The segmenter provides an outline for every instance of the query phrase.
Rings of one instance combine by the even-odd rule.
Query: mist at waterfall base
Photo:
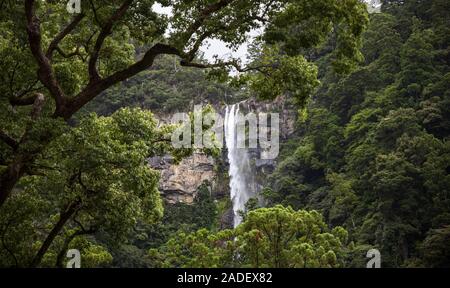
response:
[[[224,123],[225,133],[225,142],[228,153],[230,184],[230,197],[232,202],[233,214],[233,226],[236,227],[242,222],[242,217],[238,211],[245,211],[245,205],[249,199],[257,196],[258,189],[257,185],[251,164],[248,149],[244,148],[238,148],[237,141],[237,130],[239,110],[239,104],[235,104],[226,107]]]

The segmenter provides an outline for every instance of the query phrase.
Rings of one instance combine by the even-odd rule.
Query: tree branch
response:
[[[32,96],[24,97],[26,98],[15,97],[10,99],[10,104],[14,106],[25,106],[34,104],[35,100],[36,100],[37,94],[33,94]]]
[[[107,36],[110,34],[114,24],[124,15],[134,0],[125,0],[121,6],[114,13],[108,20],[106,24],[102,26],[102,28],[94,46],[94,50],[89,60],[88,68],[89,72],[90,82],[97,82],[100,78],[99,74],[97,70],[97,63],[100,51]]]
[[[221,0],[218,2],[214,3],[207,6],[201,11],[199,16],[196,21],[193,22],[191,26],[190,26],[186,29],[186,33],[187,37],[186,40],[187,42],[190,38],[203,24],[212,14],[222,9],[235,0]]]
[[[58,46],[61,41],[78,25],[85,16],[85,14],[84,13],[80,13],[75,16],[72,20],[62,31],[58,33],[54,39],[53,39],[48,48],[46,53],[46,57],[51,61],[52,59],[53,51],[58,49]]]
[[[17,93],[16,95],[12,94],[9,100],[11,105],[16,106],[21,106],[32,105],[34,102],[36,95],[36,94],[26,98],[22,97],[31,92],[36,91],[37,91],[43,88],[43,86],[35,87],[34,87],[39,81],[40,80],[36,79],[23,90]]]
[[[4,228],[1,234],[1,240],[3,248],[10,254],[13,259],[15,263],[15,267],[18,267],[18,262],[17,258],[12,250],[8,248],[7,244],[6,246],[5,238],[6,232],[7,232],[9,227],[13,221],[12,220],[11,218],[10,218],[7,223],[5,229]]]
[[[34,0],[25,0],[25,10],[27,22],[27,32],[31,51],[38,65],[38,78],[49,91],[56,103],[56,111],[61,111],[65,109],[66,98],[53,72],[49,59],[44,54],[42,50],[41,42],[40,21],[35,14]]]
[[[143,58],[125,69],[118,71],[105,78],[89,83],[88,86],[70,101],[65,113],[60,115],[66,119],[67,119],[100,93],[113,85],[139,73],[150,67],[153,63],[156,56],[163,54],[177,55],[181,57],[184,55],[177,49],[167,44],[157,43],[146,52]]]
[[[74,56],[79,56],[82,60],[86,60],[85,59],[82,54],[81,54],[79,50],[79,46],[78,45],[75,51],[70,53],[65,53],[59,46],[54,49],[63,57],[66,58],[70,58]]]
[[[266,65],[242,67],[238,62],[236,59],[231,59],[233,60],[222,62],[212,63],[208,63],[204,64],[204,63],[191,62],[184,60],[180,60],[180,65],[186,67],[193,67],[202,69],[217,68],[231,66],[239,72],[257,71],[261,71],[262,68],[276,68],[276,65]]]
[[[56,237],[61,231],[66,223],[76,212],[76,211],[80,209],[82,204],[80,199],[76,199],[76,200],[68,205],[64,211],[60,212],[59,219],[46,238],[42,244],[39,250],[31,262],[29,267],[36,267],[40,264],[43,257],[50,247],[53,241]]]
[[[6,144],[12,148],[14,150],[16,150],[18,146],[18,142],[7,134],[7,133],[2,130],[0,130],[0,140],[1,140]]]
[[[99,26],[101,27],[103,26],[101,22],[99,20],[97,12],[97,9],[94,4],[92,0],[89,0],[90,4],[91,5],[94,17],[94,19]]]
[[[58,252],[56,263],[56,267],[63,268],[63,264],[65,256],[70,244],[76,236],[87,235],[95,233],[98,230],[95,228],[91,228],[87,230],[86,230],[82,227],[81,226],[81,230],[78,230],[73,233],[66,238],[64,242],[63,246],[59,253]],[[78,225],[78,223],[74,218],[74,220]]]

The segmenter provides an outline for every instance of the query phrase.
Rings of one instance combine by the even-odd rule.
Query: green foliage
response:
[[[268,43],[282,43],[282,49],[289,55],[294,55],[303,49],[307,48],[316,47],[324,42],[327,38],[332,30],[337,33],[336,45],[336,49],[333,56],[333,64],[336,71],[343,72],[348,72],[353,68],[355,64],[362,60],[362,56],[359,51],[360,45],[360,37],[367,24],[368,20],[365,4],[355,0],[337,1],[314,1],[293,1],[287,5],[285,9],[278,13],[275,13],[275,20],[267,28],[265,39]]]
[[[110,266],[115,267],[155,267],[155,260],[147,254],[147,250],[162,246],[172,237],[178,233],[190,233],[202,229],[208,229],[215,232],[218,226],[218,221],[217,217],[223,213],[213,199],[210,193],[210,187],[205,183],[199,187],[199,188],[192,204],[180,203],[164,203],[164,215],[160,222],[148,224],[141,221],[136,225],[134,230],[129,233],[126,242],[122,244],[110,247],[114,259]],[[104,237],[101,238],[105,241]]]
[[[445,6],[441,1],[424,1],[386,2],[383,6],[384,13],[370,15],[371,21],[363,40],[364,65],[345,77],[337,77],[329,67],[331,59],[325,56],[316,61],[324,71],[319,71],[321,85],[313,97],[314,101],[308,105],[307,118],[297,124],[297,130],[290,141],[282,145],[279,163],[269,180],[270,184],[264,190],[264,194],[270,205],[281,203],[302,209],[315,209],[321,212],[330,226],[342,225],[350,232],[350,239],[355,242],[355,251],[351,253],[349,266],[361,268],[361,251],[371,246],[381,250],[382,266],[433,267],[448,266],[448,256],[443,250],[450,213],[448,182],[449,163],[448,152],[449,143],[448,118],[449,101],[448,76],[449,67],[447,59],[449,39],[441,33],[448,28],[448,13],[438,12],[435,7]]]
[[[261,68],[257,69],[262,72],[250,76],[249,81],[250,88],[258,92],[259,97],[266,100],[270,99],[274,99],[286,91],[289,91],[296,104],[303,108],[306,103],[308,96],[312,94],[319,83],[317,79],[317,68],[314,64],[310,63],[302,56],[290,56],[282,55],[278,49],[270,48],[266,47],[256,61],[252,64]],[[302,82],[302,86],[297,84]],[[276,69],[271,68],[276,66]]]
[[[54,256],[74,243],[62,249],[64,240],[74,235],[73,241],[88,241],[83,247],[82,255],[88,265],[97,266],[111,262],[111,255],[98,244],[90,244],[84,234],[101,233],[104,241],[111,244],[117,241],[124,241],[132,228],[140,221],[151,225],[162,217],[163,209],[158,189],[159,172],[151,169],[146,163],[147,157],[175,152],[169,142],[160,141],[167,138],[172,127],[158,126],[151,112],[126,108],[118,111],[110,117],[98,117],[93,114],[81,120],[79,126],[65,133],[54,141],[52,146],[41,156],[33,167],[32,176],[23,178],[21,185],[23,189],[15,193],[2,211],[1,226],[9,229],[3,230],[2,237],[10,240],[21,239],[10,243],[9,249],[2,250],[2,266],[16,265],[24,266],[29,264],[30,258],[42,244],[43,240],[61,219],[65,219],[65,225],[61,228],[42,265],[55,265]],[[19,216],[14,212],[19,208],[24,213]],[[26,255],[21,254],[28,250],[23,245],[30,246]],[[72,212],[69,207],[76,207]]]
[[[341,227],[335,227],[332,231],[328,230],[320,214],[314,210],[310,212],[302,210],[297,211],[279,205],[271,208],[260,208],[249,212],[243,223],[233,230],[225,230],[215,233],[202,229],[189,234],[182,232],[175,235],[164,245],[157,249],[151,249],[148,254],[162,267],[298,267],[339,267],[344,265],[343,256],[347,248],[347,232]]]
[[[81,250],[82,267],[114,266],[158,267],[360,267],[365,264],[364,253],[371,247],[381,249],[383,267],[449,267],[450,183],[450,137],[449,0],[383,1],[382,13],[371,15],[369,24],[365,4],[356,0],[330,0],[234,1],[211,13],[218,1],[162,1],[161,5],[173,8],[170,16],[153,11],[154,0],[135,1],[107,34],[94,65],[99,75],[93,75],[88,61],[94,58],[99,33],[123,1],[82,1],[83,19],[41,62],[31,51],[24,7],[20,1],[2,1],[0,12],[0,181],[19,173],[11,194],[0,208],[0,267],[65,266],[60,256],[70,248]],[[270,100],[284,93],[300,107],[303,116],[293,136],[283,145],[278,164],[263,192],[268,208],[259,208],[255,200],[249,201],[243,224],[235,229],[219,231],[218,218],[231,205],[228,198],[215,203],[206,185],[201,187],[193,204],[163,205],[158,190],[159,172],[147,166],[146,158],[171,153],[176,161],[192,153],[193,149],[173,149],[168,140],[176,125],[159,125],[152,113],[127,106],[151,109],[158,113],[175,112],[209,100],[215,105],[236,102],[252,94]],[[74,18],[65,11],[67,0],[34,1],[41,34],[37,43],[45,53],[56,36]],[[249,39],[248,32],[264,25],[264,32],[252,45],[249,66],[243,67],[239,59],[205,61],[197,50],[208,37],[221,40],[234,49]],[[172,49],[160,57],[145,53],[157,42]],[[73,120],[60,113],[78,103],[74,112],[95,97]],[[126,75],[108,84],[98,81],[112,75]],[[58,104],[54,81],[62,91],[64,101]],[[42,108],[32,98],[37,91],[44,97]],[[50,72],[42,70],[42,64],[51,63]],[[181,66],[206,67],[205,72]],[[77,103],[87,90],[90,98]],[[92,111],[109,117],[97,117]],[[137,67],[136,73],[125,73]],[[240,73],[228,74],[234,68]]]
[[[121,107],[138,107],[151,110],[159,114],[177,112],[185,112],[193,110],[193,106],[197,104],[202,104],[205,102],[217,105],[239,101],[248,96],[246,92],[235,89],[223,83],[219,83],[208,79],[208,75],[203,71],[198,69],[181,67],[175,57],[166,56],[164,57],[159,57],[150,69],[126,81],[107,90],[92,102],[88,104],[84,112],[90,111],[103,115],[108,115]]]
[[[436,229],[430,230],[428,236],[424,240],[422,244],[422,248],[423,258],[424,264],[429,267],[449,267],[450,263],[449,262],[450,256],[448,252],[448,244],[450,240],[450,234],[449,227],[447,226],[440,229]]]
[[[171,225],[175,231],[182,225],[189,225],[188,231],[197,230],[201,228],[206,228],[211,229],[215,224],[214,222],[217,216],[216,205],[210,193],[209,188],[205,183],[198,188],[196,197],[194,198],[194,202],[191,204],[178,203],[166,205],[167,213],[165,214],[163,223],[166,225]]]

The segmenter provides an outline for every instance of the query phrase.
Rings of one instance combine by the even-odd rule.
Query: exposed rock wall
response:
[[[161,169],[160,190],[164,198],[170,203],[181,202],[191,204],[196,196],[197,189],[205,182],[212,184],[216,178],[216,174],[214,170],[214,160],[211,156],[207,156],[204,154],[195,153],[194,155],[184,159],[177,165],[173,164],[171,157],[154,157],[149,159],[150,165],[156,169]]]
[[[156,169],[161,170],[160,191],[167,202],[172,203],[182,202],[188,204],[192,203],[196,195],[197,190],[203,183],[207,182],[211,188],[212,194],[215,198],[227,197],[229,193],[227,173],[228,165],[226,157],[227,153],[223,153],[222,159],[214,160],[212,157],[197,153],[192,156],[182,160],[178,165],[175,165],[170,156],[162,157],[154,157],[149,159],[149,164]],[[267,102],[260,102],[253,99],[249,99],[241,104],[245,111],[243,112],[251,111],[257,113],[261,112],[272,113],[279,113],[280,119],[280,138],[285,139],[293,132],[296,119],[296,114],[295,110],[288,106],[284,98],[279,96],[275,101]],[[257,173],[261,174],[275,165],[275,161],[272,160],[268,161],[255,161]],[[162,122],[167,123],[171,117],[168,115],[158,115]],[[254,155],[253,159],[259,159],[259,151],[249,151]],[[224,107],[215,107],[216,110],[224,110]]]
[[[285,139],[294,132],[295,128],[295,123],[297,118],[297,114],[296,109],[287,103],[285,96],[281,96],[272,101],[259,101],[254,98],[248,100],[242,105],[249,111],[256,113],[279,113],[280,129],[280,138]]]

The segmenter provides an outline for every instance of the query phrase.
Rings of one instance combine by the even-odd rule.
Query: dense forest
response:
[[[295,209],[315,209],[321,212],[329,226],[341,225],[349,232],[349,238],[357,245],[373,245],[380,249],[384,265],[391,267],[434,267],[449,266],[450,215],[449,188],[450,157],[449,134],[450,115],[449,32],[450,9],[448,1],[407,1],[402,5],[387,2],[382,8],[384,13],[371,15],[370,24],[364,36],[363,45],[364,63],[345,78],[338,78],[329,70],[326,57],[318,60],[322,73],[321,86],[310,102],[306,117],[299,125],[295,136],[284,144],[282,159],[272,177],[271,185],[264,190],[271,205],[282,204],[291,206]]]
[[[368,14],[365,3],[357,0],[209,1],[136,1],[82,1],[82,14],[69,15],[66,10],[66,1],[25,1],[25,5],[10,1],[0,1],[0,152],[0,267],[66,267],[68,249],[79,249],[83,267],[282,267],[297,268],[366,267],[368,249],[380,250],[382,267],[450,267],[450,2],[446,0],[382,1],[381,12]],[[191,109],[195,103],[211,103],[215,108],[250,98],[271,102],[282,94],[297,115],[294,132],[282,141],[280,153],[261,190],[259,199],[248,200],[241,224],[235,228],[223,227],[221,219],[231,205],[230,196],[215,198],[207,185],[200,185],[193,203],[168,203],[159,193],[160,171],[148,166],[148,157],[170,155],[176,163],[198,151],[194,148],[174,148],[168,140],[176,125],[158,123],[158,116]],[[205,38],[217,38],[235,47],[248,41],[244,33],[261,26],[266,28],[249,49],[249,64],[237,60],[208,62],[199,49]],[[203,153],[215,157],[219,170],[227,174],[222,151],[203,149]],[[160,15],[150,8],[156,2],[173,8],[173,16]]]

